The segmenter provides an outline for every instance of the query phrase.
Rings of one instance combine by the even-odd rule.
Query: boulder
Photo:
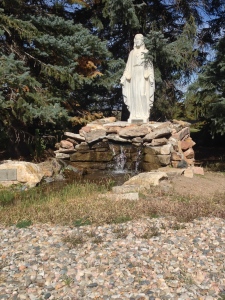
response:
[[[164,166],[169,165],[171,160],[171,155],[157,155],[157,157],[161,165]]]
[[[183,152],[185,157],[188,159],[190,159],[194,158],[194,152],[192,148],[189,148],[189,149],[184,152]]]
[[[61,140],[60,142],[60,146],[61,148],[70,149],[74,149],[74,144],[67,140]]]
[[[201,167],[193,166],[192,169],[194,174],[203,175],[204,175],[204,169]]]
[[[134,201],[139,200],[139,194],[136,192],[132,192],[134,193],[120,193],[122,194],[118,193],[119,194],[112,193],[108,193],[100,195],[99,197],[117,201],[125,200],[129,200]]]
[[[62,160],[57,159],[53,158],[51,158],[47,160],[38,164],[38,165],[41,169],[41,170],[44,175],[44,177],[51,177],[55,175],[59,174],[63,167],[64,168],[67,164]]]
[[[86,132],[85,138],[87,143],[93,143],[101,140],[106,137],[106,130],[104,129],[95,129],[97,130],[93,130],[87,133]]]
[[[181,161],[182,157],[182,154],[178,152],[173,152],[172,151],[171,156],[172,161]]]
[[[132,139],[132,143],[142,143],[143,141],[144,140],[140,137],[136,137]]]
[[[77,145],[78,143],[78,142],[71,138],[67,138],[66,140],[70,142],[74,145]]]
[[[113,133],[118,134],[122,128],[118,126],[111,126],[113,127],[109,127],[105,128],[107,129],[107,134]]]
[[[173,139],[174,137],[175,139],[180,141],[184,139],[184,137],[189,136],[190,134],[190,129],[191,128],[188,127],[184,128],[178,132],[177,133],[173,133],[172,135]]]
[[[188,138],[185,140],[181,141],[181,149],[184,151],[188,150],[188,149],[193,147],[196,143],[189,137],[190,138]]]
[[[54,151],[55,155],[56,158],[59,159],[70,159],[70,154],[66,153],[58,152],[59,151]]]
[[[123,142],[121,143],[128,142],[132,142],[128,139],[121,138],[118,134],[110,134],[105,137],[109,140],[110,140],[118,142]]]
[[[76,152],[70,156],[70,160],[73,161],[93,162],[107,162],[112,160],[113,156],[113,155],[110,151],[106,152],[99,152],[92,150],[88,151],[90,152]]]
[[[172,148],[171,144],[166,144],[166,145],[154,147],[145,147],[144,152],[144,153],[149,154],[158,154],[167,155],[171,153],[171,148]]]
[[[153,139],[150,145],[153,146],[159,146],[166,145],[168,142],[169,141],[165,138],[159,138],[157,139]]]
[[[184,170],[184,176],[189,178],[193,178],[194,174],[193,170],[190,168],[188,168]]]
[[[115,117],[105,117],[107,118],[98,119],[96,120],[91,122],[91,124],[104,124],[113,123],[117,120],[116,119]]]
[[[165,180],[169,179],[168,178],[167,174],[164,172],[159,172],[155,171],[157,172],[151,172],[141,173],[131,178],[122,185],[136,185],[140,187],[142,190],[142,188],[146,189],[150,189],[151,186],[155,186],[159,185],[160,181]]]
[[[130,138],[139,137],[143,137],[147,134],[149,133],[149,129],[146,127],[136,126],[132,126],[134,127],[130,127],[122,129],[119,132],[119,136],[121,137]]]
[[[89,143],[83,142],[81,142],[81,143],[75,146],[75,149],[78,151],[82,152],[82,151],[86,152],[90,150],[90,148],[88,144]]]
[[[92,149],[96,149],[105,148],[109,149],[109,144],[106,142],[100,141],[102,142],[98,142],[92,145],[91,148]]]
[[[116,186],[112,187],[112,193],[119,194],[128,193],[139,192],[141,189],[141,187],[137,185],[123,185],[119,186]]]
[[[86,134],[87,133],[91,131],[91,127],[85,126],[83,127],[79,130],[79,132],[80,136],[84,137]]]
[[[167,126],[162,128],[158,128],[154,129],[154,131],[149,133],[143,138],[144,142],[150,142],[154,139],[163,137],[168,136],[171,134],[171,128]]]
[[[85,139],[84,137],[83,137],[79,134],[77,134],[69,132],[65,132],[64,134],[65,136],[81,142],[86,140]]]
[[[10,177],[6,178],[2,175],[1,178],[0,184],[3,186],[9,186],[13,184],[20,184],[18,183],[24,184],[28,187],[32,187],[36,186],[36,184],[40,182],[44,176],[44,172],[43,172],[41,167],[37,164],[32,163],[23,161],[15,161],[7,160],[9,161],[4,161],[4,163],[0,164],[0,170],[4,173],[10,172],[10,170],[14,170],[13,174],[15,174],[14,178],[11,178],[14,180],[9,180],[11,179]]]
[[[162,166],[158,163],[160,162],[150,162],[152,163],[146,162],[142,162],[141,164],[141,168],[144,172],[148,172],[158,169],[160,167]]]
[[[181,176],[184,172],[185,169],[181,169],[165,166],[167,167],[162,167],[156,170],[159,172],[160,170],[160,172],[164,172],[169,176],[167,177],[171,178],[178,176]]]
[[[73,148],[68,149],[62,148],[61,147],[57,150],[53,152],[56,153],[73,153],[77,151]]]

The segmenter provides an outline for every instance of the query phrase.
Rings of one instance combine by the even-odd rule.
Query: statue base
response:
[[[140,119],[136,119],[132,118],[132,119],[129,118],[127,122],[129,123],[136,124],[140,124],[147,123],[150,121],[147,119],[142,119],[144,118]]]

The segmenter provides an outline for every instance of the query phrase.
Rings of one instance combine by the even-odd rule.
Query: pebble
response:
[[[36,224],[24,229],[19,229],[14,226],[6,227],[0,225],[0,299],[27,300],[47,299],[51,300],[110,299],[132,299],[136,300],[155,299],[173,299],[177,300],[194,299],[207,300],[218,299],[225,294],[225,220],[217,218],[205,218],[197,219],[190,223],[179,224],[171,218],[160,218],[156,219],[145,218],[124,223],[100,226],[93,226],[75,227],[46,224]],[[78,243],[80,237],[84,240],[82,244]]]

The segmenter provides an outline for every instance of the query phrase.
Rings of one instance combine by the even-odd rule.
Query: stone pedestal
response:
[[[56,157],[61,157],[66,154],[66,158],[70,160],[74,166],[84,168],[89,172],[93,172],[98,170],[115,169],[118,167],[136,171],[150,171],[157,168],[167,166],[172,166],[177,167],[185,165],[186,167],[194,165],[194,152],[192,148],[195,144],[190,135],[189,123],[181,121],[173,120],[173,122],[154,122],[142,123],[143,120],[133,119],[127,122],[116,121],[114,117],[95,121],[88,124],[80,130],[78,134],[66,132],[63,143],[58,143],[58,150],[55,151]],[[67,139],[70,143],[66,143]],[[63,149],[63,146],[68,148]]]

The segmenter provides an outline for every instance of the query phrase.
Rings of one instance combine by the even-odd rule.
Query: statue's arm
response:
[[[131,80],[132,74],[131,75],[132,71],[132,52],[134,51],[131,51],[129,55],[125,70],[122,77],[121,78],[120,82],[122,83],[120,84],[124,84],[127,79],[128,81]]]

